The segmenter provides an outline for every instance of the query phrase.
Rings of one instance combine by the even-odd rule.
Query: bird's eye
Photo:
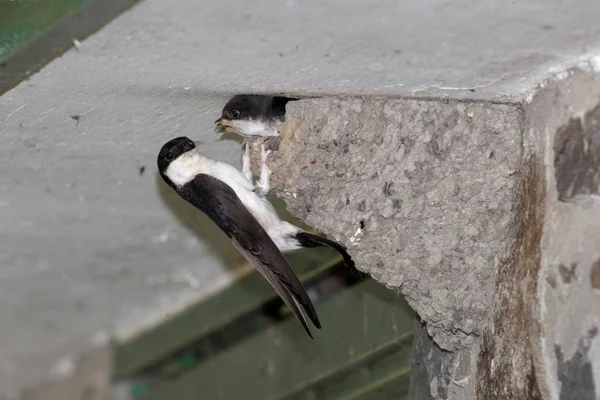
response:
[[[173,158],[173,154],[169,152],[169,153],[166,154],[165,157],[167,160],[171,160]]]
[[[240,115],[241,114],[239,110],[235,109],[231,111],[231,113],[234,118],[238,118]]]

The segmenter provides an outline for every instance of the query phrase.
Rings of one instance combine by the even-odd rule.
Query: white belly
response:
[[[299,248],[297,240],[291,237],[302,229],[280,219],[275,209],[267,199],[260,196],[254,192],[254,185],[246,179],[244,175],[234,167],[224,163],[214,161],[215,164],[210,166],[206,172],[225,183],[232,188],[242,203],[257,220],[269,235],[281,251],[287,251]]]

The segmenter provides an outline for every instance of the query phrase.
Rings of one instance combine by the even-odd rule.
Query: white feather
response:
[[[273,122],[269,122],[261,120],[245,119],[243,120],[235,120],[229,121],[228,125],[234,130],[240,134],[244,136],[253,136],[274,137],[278,136],[278,129],[282,122],[275,120]]]
[[[203,157],[200,156],[196,149],[193,149],[181,155],[171,162],[165,171],[165,175],[177,186],[180,187],[191,181],[202,169]]]
[[[258,221],[266,231],[281,251],[286,251],[300,248],[298,241],[292,236],[303,230],[293,225],[280,219],[272,204],[266,199],[254,192],[254,185],[241,172],[231,165],[222,162],[209,159],[201,155],[194,149],[182,154],[170,164],[165,173],[174,184],[180,187],[193,180],[195,176],[201,173],[209,175],[223,182],[232,188],[242,203]]]

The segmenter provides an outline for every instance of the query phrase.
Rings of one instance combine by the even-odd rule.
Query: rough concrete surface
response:
[[[577,365],[583,365],[599,351],[598,339],[588,337],[598,317],[575,318],[577,307],[588,310],[598,295],[589,285],[598,255],[588,247],[597,233],[597,197],[591,192],[570,202],[557,201],[553,180],[555,133],[598,104],[596,83],[565,74],[566,68],[579,64],[600,70],[599,3],[584,0],[496,2],[431,0],[426,2],[358,1],[179,1],[146,0],[0,98],[0,134],[3,139],[0,181],[0,388],[7,393],[61,371],[73,355],[115,331],[124,338],[231,280],[227,268],[242,261],[219,232],[162,185],[154,168],[158,147],[177,134],[201,140],[203,153],[239,165],[239,145],[234,142],[218,142],[211,125],[232,92],[279,92],[330,97],[299,102],[289,113],[305,120],[293,141],[283,142],[273,158],[275,184],[283,190],[293,212],[324,232],[349,245],[359,267],[407,295],[434,339],[428,345],[461,352],[479,344],[502,299],[509,299],[517,288],[544,301],[520,304],[524,314],[531,305],[531,320],[547,318],[546,343],[531,352],[540,384],[555,394]],[[497,291],[497,272],[510,261],[519,224],[515,218],[523,167],[533,153],[544,167],[548,190],[543,242],[538,283],[509,282],[506,292]],[[548,287],[552,273],[574,265],[571,281]],[[560,83],[539,87],[545,78],[552,76]],[[577,246],[567,247],[566,231]],[[535,259],[521,273],[535,269]],[[600,366],[592,365],[597,383]],[[561,346],[559,364],[554,345]],[[589,164],[576,162],[586,172]]]
[[[308,99],[288,104],[287,119],[270,166],[275,171],[272,180],[294,215],[348,245],[360,268],[388,286],[403,293],[421,317],[434,342],[417,337],[414,356],[428,360],[425,368],[413,370],[413,382],[429,381],[429,398],[533,399],[548,398],[573,398],[568,388],[578,386],[580,393],[596,396],[594,381],[599,379],[598,366],[593,365],[595,329],[599,317],[592,265],[599,259],[600,211],[597,207],[597,106],[600,102],[600,77],[597,70],[576,68],[541,84],[528,102],[512,104],[362,97],[335,97]],[[463,390],[451,396],[454,368],[463,351],[481,347],[476,362],[469,363],[464,380],[477,382],[473,396]],[[577,263],[573,264],[574,256],[586,265],[579,285],[568,299],[553,291],[544,295],[547,274],[555,269],[561,278],[550,279],[554,286],[562,279],[568,287],[578,280]],[[565,138],[565,126],[578,125],[569,120],[581,118],[581,129]],[[565,188],[575,205],[560,199],[561,188]],[[561,179],[566,172],[574,175],[572,179]],[[416,388],[412,398],[423,398]],[[554,170],[554,159],[563,169]],[[578,377],[584,370],[589,378]],[[567,364],[574,351],[576,359]],[[570,348],[566,356],[562,346]],[[566,142],[557,147],[557,140]],[[454,353],[445,353],[434,346]]]
[[[444,351],[434,343],[423,323],[415,320],[414,338],[411,365],[411,375],[409,399],[470,399],[475,398],[475,387],[477,382],[472,377],[472,373],[479,354],[479,345],[470,346],[454,352]]]
[[[511,245],[511,225],[515,186],[519,179],[516,175],[522,155],[521,136],[519,125],[520,106],[512,105],[397,99],[355,98],[314,98],[288,104],[287,119],[303,121],[292,137],[283,137],[279,150],[273,161],[273,184],[285,188],[284,197],[291,212],[318,229],[326,232],[349,246],[358,267],[389,287],[401,291],[412,306],[427,323],[427,330],[444,350],[454,350],[473,343],[492,307],[495,269]]]
[[[493,299],[495,304],[491,317],[491,323],[483,328],[481,352],[477,365],[477,397],[484,399],[541,399],[543,387],[538,381],[535,359],[541,354],[540,326],[542,317],[539,310],[539,300],[537,296],[539,278],[541,251],[541,242],[545,211],[546,189],[542,163],[538,157],[528,154],[522,162],[519,172],[520,178],[516,193],[516,202],[513,208],[513,223],[514,229],[511,233],[511,246],[508,255],[496,269],[495,290],[489,294]]]

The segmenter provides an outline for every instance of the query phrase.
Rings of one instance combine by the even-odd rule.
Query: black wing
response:
[[[333,249],[339,252],[343,257],[345,265],[350,268],[355,268],[355,264],[351,257],[348,253],[346,247],[332,240],[316,235],[306,232],[301,232],[296,233],[296,238],[299,242],[302,247],[314,247],[325,246]]]
[[[305,313],[309,317],[317,328],[321,327],[316,311],[302,284],[283,255],[269,236],[252,214],[248,211],[232,189],[226,184],[210,175],[199,174],[195,179],[177,190],[179,195],[210,217],[232,240],[235,246],[247,260],[251,262],[261,274],[271,285],[301,323],[308,334],[312,337],[306,320]]]

